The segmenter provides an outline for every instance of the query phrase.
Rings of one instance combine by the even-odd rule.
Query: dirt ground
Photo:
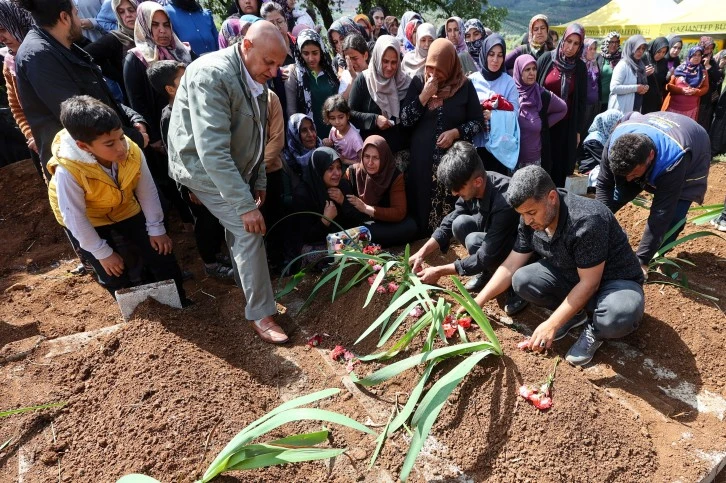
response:
[[[329,360],[328,351],[340,344],[363,356],[375,350],[373,336],[356,345],[352,344],[390,300],[388,295],[377,296],[368,308],[362,309],[368,286],[356,288],[331,305],[329,291],[321,293],[310,308],[298,316],[295,309],[310,290],[312,280],[281,301],[281,323],[291,336],[291,343],[275,348],[261,342],[244,320],[244,298],[236,287],[205,278],[190,235],[173,222],[172,233],[179,262],[196,277],[184,285],[196,305],[180,312],[151,302],[140,307],[131,323],[65,351],[52,343],[62,337],[112,327],[123,321],[114,300],[89,276],[70,275],[77,262],[49,209],[45,189],[29,161],[0,168],[0,410],[64,400],[64,407],[2,419],[0,444],[12,437],[10,445],[0,453],[0,481],[112,482],[127,472],[144,472],[164,481],[194,481],[237,431],[283,401],[327,387],[341,387],[341,393],[319,404],[382,430],[396,401],[403,403],[419,377],[421,368],[406,372],[383,385],[361,391],[347,389],[345,367]],[[623,340],[603,345],[591,367],[584,370],[560,364],[555,384],[553,409],[542,414],[516,396],[519,385],[540,383],[551,369],[555,355],[564,356],[574,337],[558,343],[550,354],[541,357],[518,351],[515,345],[546,316],[530,308],[511,322],[494,301],[486,307],[504,351],[503,357],[488,357],[478,364],[447,402],[416,465],[410,481],[643,481],[700,481],[714,463],[714,450],[726,451],[723,399],[726,395],[725,319],[726,241],[706,237],[678,248],[677,256],[697,264],[686,272],[695,289],[722,298],[718,304],[673,287],[646,285],[646,315],[639,330]],[[334,425],[332,445],[350,450],[334,461],[296,464],[232,474],[219,481],[395,481],[408,448],[406,436],[399,433],[388,441],[373,470],[366,467],[376,444],[373,437]],[[639,240],[648,211],[629,205],[617,215],[634,244]],[[713,165],[706,203],[722,203],[726,192],[726,163]],[[269,438],[319,428],[314,422],[281,427]],[[325,334],[321,347],[310,349],[305,342],[314,334]],[[381,366],[375,363],[358,365],[355,371],[361,376]],[[437,264],[453,258],[454,254],[429,260]],[[470,330],[472,340],[483,337],[479,330]],[[686,233],[708,228],[688,225]]]

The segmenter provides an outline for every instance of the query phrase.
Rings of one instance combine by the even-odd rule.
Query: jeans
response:
[[[636,282],[628,280],[601,281],[599,289],[586,305],[586,309],[592,313],[592,322],[597,339],[613,339],[623,337],[637,329],[644,313],[644,294],[642,286]],[[558,270],[545,259],[520,268],[515,273],[512,280],[512,287],[519,296],[533,304],[554,310],[562,303],[574,286],[566,281]]]
[[[486,233],[482,229],[482,217],[478,213],[477,215],[460,215],[453,220],[452,227],[453,237],[467,248],[469,255],[475,254],[483,244]]]
[[[133,265],[125,256],[131,249],[140,256],[143,262],[144,269],[153,276],[153,280],[142,280],[142,282],[161,281],[171,279],[175,281],[181,302],[187,298],[182,283],[182,274],[174,254],[161,255],[152,247],[146,229],[145,218],[142,212],[125,220],[109,225],[94,228],[99,236],[106,241],[113,250],[124,258],[124,271],[120,277],[107,274],[101,263],[91,253],[79,248],[85,260],[92,265],[97,277],[98,282],[114,296],[117,290],[134,286],[129,276]],[[79,243],[67,232],[75,246]],[[120,244],[126,245],[119,249]]]
[[[236,210],[217,193],[210,193],[191,190],[204,205],[219,221],[226,230],[226,238],[230,251],[237,284],[242,288],[247,302],[245,309],[245,315],[248,320],[258,320],[276,314],[277,310],[268,267],[263,235],[250,233],[245,230],[241,217],[237,214]]]

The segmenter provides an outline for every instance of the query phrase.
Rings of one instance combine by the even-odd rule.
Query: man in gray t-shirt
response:
[[[590,362],[603,340],[623,337],[637,328],[644,312],[643,276],[639,261],[629,244],[627,237],[609,209],[598,201],[573,195],[557,190],[549,175],[539,166],[528,166],[516,172],[511,180],[507,194],[508,201],[521,216],[517,238],[512,251],[475,300],[481,306],[511,286],[518,295],[531,303],[551,309],[553,313],[535,329],[529,343],[529,349],[540,351],[550,347],[554,341],[562,339],[573,328],[586,325],[579,338],[565,357],[573,365],[584,365]],[[541,258],[536,262],[526,265],[534,252]]]

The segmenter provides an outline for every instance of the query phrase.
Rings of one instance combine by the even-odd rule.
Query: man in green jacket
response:
[[[285,343],[289,338],[273,319],[276,309],[263,240],[266,228],[260,208],[265,199],[266,182],[264,158],[264,147],[267,110],[267,81],[275,76],[286,55],[286,42],[274,24],[259,20],[251,26],[243,41],[230,47],[201,57],[188,66],[178,89],[170,122],[168,139],[169,171],[172,178],[189,189],[220,221],[225,229],[238,284],[242,287],[247,301],[245,315],[261,338],[268,343]]]

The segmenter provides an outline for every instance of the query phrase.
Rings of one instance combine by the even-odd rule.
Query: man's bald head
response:
[[[242,42],[242,54],[244,63],[251,77],[261,84],[276,76],[279,68],[287,54],[287,41],[282,35],[277,27],[268,21],[260,20],[253,23],[248,30]]]

